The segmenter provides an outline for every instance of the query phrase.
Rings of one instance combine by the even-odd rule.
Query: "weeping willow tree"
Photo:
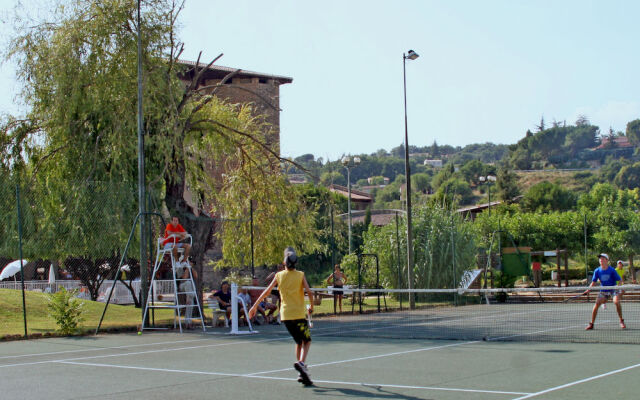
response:
[[[133,0],[69,0],[51,2],[50,10],[37,18],[18,14],[13,38],[3,55],[19,66],[15,76],[22,86],[20,98],[27,108],[26,115],[3,117],[0,163],[48,200],[34,224],[42,235],[34,235],[34,240],[41,240],[46,230],[56,232],[49,235],[65,241],[64,246],[58,246],[58,259],[83,256],[100,246],[113,254],[121,249],[133,221],[129,213],[138,209],[135,192],[117,197],[111,193],[98,196],[80,189],[99,182],[102,187],[135,186],[137,181],[137,33],[142,32],[143,64],[145,156],[145,180],[154,201],[178,216],[195,241],[192,251],[198,273],[202,276],[205,251],[214,246],[215,217],[247,217],[249,198],[256,202],[257,254],[260,260],[276,262],[284,245],[294,245],[303,251],[314,248],[314,236],[304,204],[279,173],[282,160],[272,144],[265,139],[270,130],[261,117],[254,115],[251,107],[226,104],[216,97],[217,85],[202,91],[204,72],[222,56],[190,67],[179,61],[184,48],[178,37],[177,23],[184,2],[173,0],[149,0],[142,2],[142,25],[136,25],[137,2]],[[245,227],[240,227],[224,237],[224,257],[230,266],[239,266],[249,238]],[[193,194],[211,207],[204,210],[186,200],[186,188]],[[91,207],[105,203],[105,199],[118,203],[107,212],[91,213]],[[217,86],[234,87],[228,80],[239,71],[233,71]],[[224,171],[223,176],[211,176],[211,170]],[[23,6],[18,12],[28,14],[32,9]],[[67,212],[70,202],[75,208],[72,215]],[[136,240],[130,254],[138,254]]]
[[[453,288],[457,286],[464,271],[475,267],[478,238],[475,228],[471,223],[466,222],[456,211],[432,204],[418,207],[413,218],[414,248],[414,288]],[[400,217],[397,232],[394,222],[382,227],[371,227],[365,235],[363,252],[377,254],[380,260],[381,280],[383,286],[392,287],[407,287],[406,250],[406,219]]]
[[[217,237],[222,241],[223,259],[217,263],[222,266],[248,265],[251,248],[251,224],[250,213],[253,209],[253,245],[256,264],[275,264],[282,261],[282,250],[287,246],[294,246],[301,254],[315,252],[320,246],[314,226],[316,210],[305,202],[299,191],[293,189],[281,171],[281,159],[272,147],[267,144],[262,133],[269,129],[262,116],[255,116],[251,105],[231,106],[214,97],[198,113],[194,119],[192,130],[194,134],[216,131],[216,135],[204,134],[192,142],[194,162],[189,163],[188,175],[195,188],[203,194],[205,203],[212,204],[214,213],[223,221],[225,228],[218,231]],[[212,161],[224,172],[218,176],[212,175],[198,167],[203,163]]]

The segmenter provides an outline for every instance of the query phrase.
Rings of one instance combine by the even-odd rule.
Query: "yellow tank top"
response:
[[[618,281],[618,285],[623,285],[624,277],[624,267],[620,268],[617,267],[616,270],[621,279],[621,281]]]
[[[276,273],[276,278],[281,299],[281,303],[280,310],[281,320],[289,320],[304,319],[306,315],[304,299],[304,289],[303,284],[304,272],[295,270],[285,270]]]

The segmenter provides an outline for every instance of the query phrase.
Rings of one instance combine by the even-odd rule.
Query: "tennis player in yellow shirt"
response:
[[[297,361],[293,366],[300,374],[300,381],[306,386],[312,385],[305,363],[311,343],[310,329],[306,317],[306,311],[304,299],[304,292],[308,296],[310,304],[308,309],[311,314],[313,310],[313,295],[304,275],[304,272],[296,270],[297,256],[294,248],[288,247],[284,250],[284,261],[285,269],[277,273],[269,285],[255,302],[249,311],[249,318],[253,318],[262,299],[271,293],[272,289],[277,285],[281,297],[280,312],[281,320],[295,341],[295,353]]]

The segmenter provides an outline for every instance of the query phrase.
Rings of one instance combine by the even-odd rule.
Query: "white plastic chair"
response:
[[[221,309],[217,300],[213,299],[207,299],[208,307],[213,313],[213,318],[212,327],[216,327],[221,316],[224,318],[224,326],[227,327],[229,326],[229,319],[228,321],[226,310]]]

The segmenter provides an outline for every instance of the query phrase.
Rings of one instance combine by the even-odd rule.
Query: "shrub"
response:
[[[64,335],[71,335],[76,333],[79,324],[83,319],[82,315],[84,311],[83,302],[76,297],[77,292],[76,290],[68,291],[64,288],[60,288],[55,294],[51,295],[48,303],[49,315],[55,320],[58,327],[58,332]]]

